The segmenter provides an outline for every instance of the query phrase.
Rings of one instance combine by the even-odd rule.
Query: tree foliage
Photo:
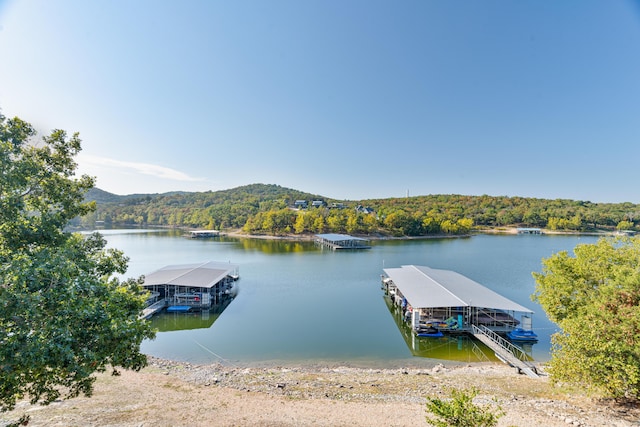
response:
[[[297,233],[314,233],[321,229],[327,232],[358,234],[381,234],[401,236],[415,236],[441,234],[467,234],[474,228],[512,226],[542,227],[554,230],[579,232],[600,229],[638,230],[640,222],[640,206],[629,203],[595,203],[560,199],[552,200],[518,197],[489,196],[437,195],[353,201],[339,201],[274,185],[253,184],[228,190],[212,192],[117,196],[95,189],[91,191],[89,200],[95,200],[99,203],[95,212],[74,220],[75,225],[93,227],[96,220],[105,222],[106,226],[164,226],[227,229],[245,229],[260,234],[273,233],[263,224],[264,216],[269,212],[281,217],[283,208],[297,212],[294,206],[295,200],[324,200],[327,204],[320,208],[313,207],[301,211],[306,217],[289,216],[287,225],[275,227],[274,234],[282,234],[286,228]],[[357,206],[368,206],[374,213],[358,210]],[[330,208],[334,203],[345,208]]]
[[[541,304],[550,319],[558,324],[562,330],[552,336],[552,355],[549,371],[554,381],[573,384],[603,392],[610,397],[640,399],[640,238],[620,238],[616,239],[601,239],[597,243],[579,245],[574,250],[575,256],[570,256],[565,250],[543,260],[543,273],[533,273],[537,284],[533,298]]]
[[[31,125],[17,118],[7,119],[0,114],[0,411],[10,410],[22,397],[28,397],[32,403],[48,404],[57,398],[91,394],[94,380],[93,373],[119,367],[139,369],[146,364],[146,357],[138,351],[141,341],[154,335],[148,323],[138,319],[145,299],[138,282],[132,279],[122,282],[113,276],[125,273],[128,259],[119,251],[105,248],[107,242],[97,234],[85,237],[63,231],[72,218],[90,213],[96,204],[84,202],[84,195],[93,185],[93,179],[86,176],[76,178],[74,157],[80,150],[80,140],[77,133],[70,137],[63,131],[57,129],[37,142]]]

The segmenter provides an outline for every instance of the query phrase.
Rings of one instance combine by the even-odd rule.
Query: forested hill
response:
[[[95,201],[100,205],[117,204],[128,203],[132,200],[149,200],[156,197],[167,196],[178,194],[190,194],[186,192],[170,192],[159,194],[160,193],[150,194],[140,194],[118,195],[96,188],[92,188],[87,193],[84,200]]]
[[[118,196],[95,188],[88,193],[87,200],[96,200],[97,212],[76,221],[75,226],[93,227],[98,220],[109,226],[168,226],[228,230],[241,228],[248,233],[265,234],[344,232],[352,234],[380,234],[413,236],[448,233],[456,234],[467,233],[475,228],[509,226],[539,227],[555,230],[590,231],[598,229],[615,230],[638,230],[640,222],[640,206],[632,203],[597,203],[560,199],[553,200],[518,197],[494,196],[434,195],[354,201],[335,200],[325,196],[307,193],[275,185],[254,184],[227,190],[212,192],[180,192]],[[301,200],[308,202],[306,207],[295,203]]]

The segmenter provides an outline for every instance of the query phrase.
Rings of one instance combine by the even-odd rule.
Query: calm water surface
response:
[[[546,317],[541,308],[529,299],[535,287],[531,272],[541,271],[541,260],[561,250],[572,251],[577,244],[596,242],[596,236],[477,235],[469,238],[398,241],[374,241],[370,250],[336,252],[318,247],[313,242],[289,242],[253,239],[188,239],[175,231],[131,230],[103,230],[109,246],[123,250],[130,259],[128,277],[143,275],[169,264],[193,263],[209,261],[228,261],[240,265],[240,293],[229,305],[210,312],[191,314],[162,314],[151,319],[159,331],[155,340],[143,342],[142,352],[160,357],[197,363],[223,362],[240,364],[297,363],[348,363],[354,365],[371,366],[431,363],[436,359],[470,362],[478,361],[478,348],[493,361],[492,352],[471,340],[463,338],[416,338],[402,325],[392,307],[387,304],[380,286],[382,268],[413,264],[456,271],[533,310],[533,326],[540,339],[538,343],[525,349],[535,360],[542,361],[549,359],[550,335],[557,328]]]

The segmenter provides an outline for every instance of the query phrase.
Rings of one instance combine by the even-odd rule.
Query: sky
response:
[[[351,200],[441,194],[513,196],[605,202],[640,202],[640,2],[619,0],[485,0],[481,1],[385,0],[197,0],[179,1],[157,0],[0,0],[0,114],[29,121],[44,135],[57,128],[81,134],[82,151],[77,158],[79,172],[97,177],[97,187],[116,194],[224,190],[255,183],[274,184],[339,200]]]

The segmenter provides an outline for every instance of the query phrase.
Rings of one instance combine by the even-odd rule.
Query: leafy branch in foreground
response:
[[[77,134],[70,137],[63,131],[57,129],[40,141],[34,141],[35,132],[31,125],[17,118],[8,120],[0,114],[0,413],[13,409],[19,399],[28,398],[31,403],[47,404],[61,397],[69,398],[93,393],[94,373],[118,368],[139,369],[146,365],[146,356],[140,353],[140,345],[143,340],[154,336],[149,323],[138,318],[146,299],[137,279],[121,281],[114,276],[126,272],[128,260],[121,251],[106,248],[106,241],[98,234],[87,236],[65,232],[64,228],[72,218],[85,214],[95,208],[95,203],[84,203],[84,193],[93,186],[93,179],[87,176],[75,177],[76,164],[73,159],[80,150],[80,140]]]
[[[533,299],[539,302],[550,319],[559,325],[562,330],[552,336],[552,356],[548,370],[552,380],[557,383],[567,383],[595,391],[616,399],[640,400],[640,238],[600,239],[597,243],[578,245],[574,250],[574,257],[563,251],[543,260],[543,272],[533,274],[537,284]]]
[[[474,388],[464,390],[460,390],[452,388],[450,391],[451,396],[447,399],[443,399],[432,397],[427,397],[427,410],[436,416],[426,418],[427,422],[435,427],[491,427],[496,426],[499,418],[505,414],[499,405],[494,407],[487,405],[481,406],[473,403],[473,399],[478,395],[478,390]]]

